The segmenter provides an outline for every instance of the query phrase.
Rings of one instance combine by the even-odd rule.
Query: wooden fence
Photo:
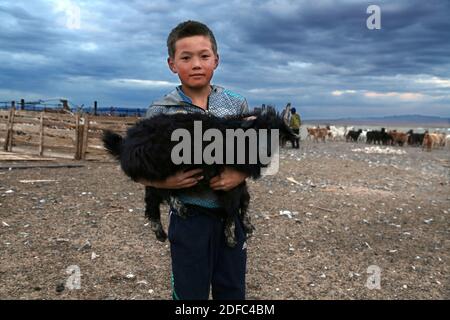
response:
[[[118,133],[125,133],[127,129],[139,119],[138,117],[125,117],[97,116],[85,114],[66,114],[40,111],[29,111],[17,110],[13,107],[8,110],[0,110],[0,145],[3,144],[3,150],[8,151],[17,151],[45,156],[69,158],[77,160],[96,160],[107,158],[107,154],[102,144],[101,137],[104,129],[108,129]]]

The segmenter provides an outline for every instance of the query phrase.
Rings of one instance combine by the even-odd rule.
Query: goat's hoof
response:
[[[255,228],[251,223],[246,223],[248,224],[243,224],[243,230],[246,237],[246,239],[248,239],[252,237],[254,232]]]
[[[167,234],[162,230],[163,231],[155,231],[155,233],[157,240],[161,242],[165,242],[167,238]]]
[[[167,239],[167,235],[163,228],[163,227],[160,220],[150,220],[150,223],[151,229],[154,233],[156,236],[157,240],[163,242]]]
[[[231,248],[234,248],[236,246],[237,242],[235,238],[227,238],[226,241],[227,246]]]

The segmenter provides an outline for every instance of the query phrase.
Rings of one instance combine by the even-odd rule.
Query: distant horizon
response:
[[[380,119],[393,118],[401,118],[414,117],[431,118],[450,121],[450,115],[449,117],[445,117],[437,115],[412,114],[396,114],[394,115],[380,115],[374,116],[360,117],[362,116],[349,117],[329,118],[302,118],[306,121],[319,120],[333,120],[337,121],[342,120],[362,120],[369,119],[367,120],[373,119],[373,120],[377,119],[382,120]]]
[[[348,116],[342,115],[338,117],[306,117],[302,115],[302,106],[297,106],[297,111],[300,115],[303,121],[335,121],[358,120],[380,120],[385,119],[419,117],[440,120],[444,120],[450,122],[450,116],[445,116],[429,114],[401,114],[361,116]],[[131,110],[139,110],[144,113],[149,107],[121,106],[117,106],[113,105],[106,107],[99,105],[97,109],[100,110],[108,110],[112,107],[116,110],[120,110],[124,109]],[[54,101],[62,99],[67,99],[72,107],[82,107],[79,105],[74,105],[69,98],[52,98],[50,99],[38,99],[34,101],[24,101],[28,104],[38,102],[39,100],[46,101]],[[20,108],[20,99],[13,100],[4,99],[0,98],[0,109],[3,109],[5,104],[10,104],[12,100],[16,103],[16,108]],[[50,103],[46,104],[42,104],[42,108],[46,106],[54,107],[59,103]],[[87,106],[83,105],[83,110],[90,110],[94,108],[93,104]],[[273,106],[279,113],[285,108],[271,105]],[[249,106],[250,110],[257,108],[261,108],[261,105],[257,106]],[[267,106],[272,106],[269,104],[264,104]]]
[[[361,127],[380,127],[403,128],[446,128],[450,131],[450,118],[447,118],[438,116],[420,115],[416,114],[414,115],[396,115],[392,116],[360,117],[350,117],[335,119],[303,119],[304,124],[340,125],[351,125]]]

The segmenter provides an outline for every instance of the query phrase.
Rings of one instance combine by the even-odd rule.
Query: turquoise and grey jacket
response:
[[[146,117],[148,118],[161,113],[170,114],[179,113],[204,112],[219,117],[237,115],[248,113],[248,105],[246,99],[240,95],[218,86],[213,85],[208,100],[208,106],[206,110],[193,104],[191,99],[183,93],[180,86],[162,98],[161,100],[153,102],[146,112]],[[201,190],[194,188],[191,190],[183,190],[178,192],[178,198],[184,203],[197,205],[209,208],[215,208],[219,207],[217,197],[211,189]]]

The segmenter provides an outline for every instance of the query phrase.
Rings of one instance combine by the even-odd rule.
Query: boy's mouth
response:
[[[202,74],[194,74],[190,75],[190,77],[203,77],[206,75]]]

